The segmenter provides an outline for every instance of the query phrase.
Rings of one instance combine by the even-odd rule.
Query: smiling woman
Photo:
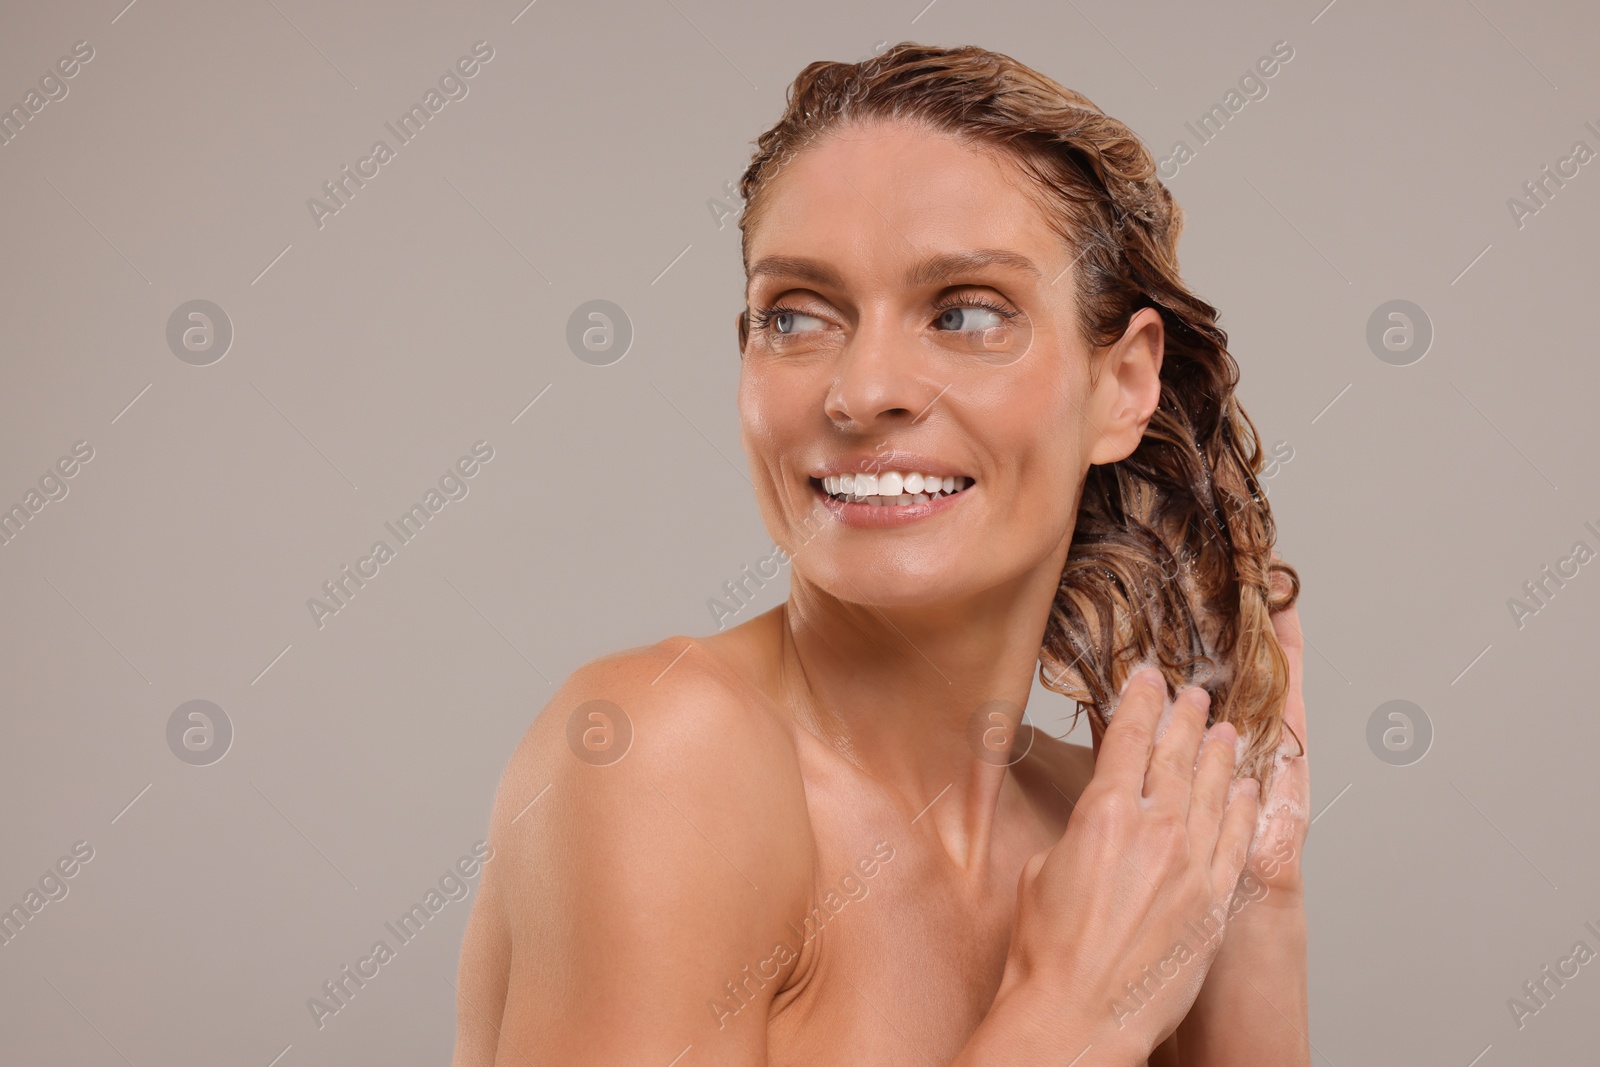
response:
[[[903,43],[857,64],[815,62],[802,71],[741,181],[747,307],[739,315],[741,437],[763,522],[793,566],[785,604],[706,638],[677,637],[593,660],[572,675],[531,726],[506,768],[490,822],[496,865],[487,869],[462,952],[455,1064],[742,1063],[1308,1065],[1301,854],[1309,796],[1294,569],[1276,559],[1257,436],[1233,394],[1238,375],[1213,309],[1183,286],[1175,259],[1181,216],[1138,138],[1079,94],[994,51]],[[1089,710],[1092,750],[1032,732],[1021,723],[1035,673]],[[894,856],[864,897],[791,952],[777,952],[863,854],[881,846]],[[603,760],[567,749],[568,720],[599,701],[625,720],[629,748]]]

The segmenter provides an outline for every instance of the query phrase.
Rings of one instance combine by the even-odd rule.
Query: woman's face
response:
[[[1093,389],[1089,381],[1091,350],[1078,335],[1070,250],[1049,225],[1013,162],[917,125],[881,122],[834,132],[797,155],[772,179],[747,239],[749,334],[743,354],[739,399],[743,443],[766,527],[791,557],[795,574],[845,602],[904,605],[965,599],[1065,556],[1087,466],[1121,459],[1134,449],[1159,395],[1161,324],[1154,311],[1140,311],[1122,340],[1107,349]],[[844,474],[856,496],[841,495]]]

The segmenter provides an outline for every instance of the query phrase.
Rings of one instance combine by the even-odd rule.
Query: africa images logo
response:
[[[752,965],[746,964],[737,977],[724,983],[724,996],[708,1000],[708,1007],[720,1030],[749,1003],[746,998],[776,978],[782,968],[797,958],[804,946],[820,935],[828,922],[837,915],[851,902],[865,899],[870,890],[866,880],[874,878],[894,857],[895,851],[888,841],[878,841],[871,854],[862,858],[838,880],[838,888],[829,887],[797,926],[793,921],[786,924],[795,935],[800,948],[791,947],[787,940],[778,942],[769,956]]]
[[[341,167],[340,175],[322,185],[326,200],[315,197],[308,198],[307,204],[312,220],[320,231],[324,227],[328,216],[338,214],[367,182],[377,177],[382,167],[396,158],[398,147],[408,144],[422,131],[431,118],[439,114],[449,102],[464,100],[471,91],[467,80],[475,77],[494,56],[494,51],[487,41],[481,39],[472,46],[470,55],[463,56],[438,79],[438,89],[429,87],[421,102],[415,103],[395,121],[383,124],[397,142],[393,147],[383,138],[374,142],[368,155],[357,160],[353,171],[348,163]]]

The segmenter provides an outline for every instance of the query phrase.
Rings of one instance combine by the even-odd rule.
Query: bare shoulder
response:
[[[791,730],[726,663],[697,640],[673,636],[655,644],[600,656],[575,670],[541,710],[512,756],[512,765],[570,775],[582,768],[621,768],[630,760],[646,772],[709,788],[755,782],[799,785],[799,764]]]
[[[720,1063],[765,1063],[765,1008],[729,1021],[708,1010],[728,981],[760,971],[750,996],[769,1002],[794,975],[796,959],[773,954],[787,919],[806,910],[816,853],[793,735],[783,720],[722,661],[690,638],[677,637],[595,659],[574,671],[540,711],[507,763],[491,812],[488,860],[461,957],[456,1067],[511,1063],[535,1047],[552,1061],[580,1065],[670,1058],[684,1043],[715,1039]]]
[[[584,819],[638,819],[646,810],[687,823],[703,844],[740,852],[749,870],[729,873],[775,889],[792,881],[796,858],[809,855],[809,823],[793,732],[741,684],[725,663],[689,637],[671,637],[658,643],[602,656],[575,670],[540,712],[509,761],[490,827],[508,833],[533,804]]]

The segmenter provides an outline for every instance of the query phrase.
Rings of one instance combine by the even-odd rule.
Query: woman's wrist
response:
[[[1227,931],[1258,926],[1289,924],[1305,925],[1305,895],[1302,883],[1283,881],[1269,887],[1265,893],[1256,898],[1249,899],[1229,917]]]
[[[1260,1061],[1294,1067],[1309,1063],[1306,1036],[1308,1022],[1307,925],[1302,898],[1291,892],[1276,893],[1249,905],[1228,921],[1223,944],[1189,1013],[1178,1028],[1178,1046],[1182,1062],[1202,1067]]]
[[[1284,890],[1276,890],[1265,898],[1248,904],[1228,920],[1222,946],[1211,968],[1213,974],[1228,973],[1237,968],[1253,975],[1261,975],[1305,968],[1308,931],[1303,895]]]
[[[1130,1028],[1120,1028],[1108,1013],[1096,1013],[1092,1008],[1074,1004],[1072,995],[1036,978],[1004,984],[985,1018],[953,1062],[951,1067],[1034,1067],[1146,1067],[1150,1049],[1143,1037]]]

